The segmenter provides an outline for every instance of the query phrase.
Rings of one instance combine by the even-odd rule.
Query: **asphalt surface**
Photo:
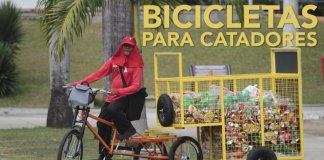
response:
[[[21,108],[0,108],[0,132],[2,128],[3,129],[26,128],[32,128],[37,127],[46,126],[47,109],[39,109],[31,108],[33,109]],[[315,134],[310,134],[304,133],[305,160],[319,160],[323,159],[324,155],[324,136],[314,135]],[[304,120],[324,120],[324,105],[314,105],[310,106],[304,107],[303,110]],[[148,121],[148,128],[154,128],[156,123],[156,116],[154,108],[147,108],[147,113],[146,113]],[[195,128],[187,128],[183,130],[178,130],[168,131],[168,133],[173,133],[179,135],[185,135],[194,137],[196,136],[196,132]],[[91,112],[95,114],[99,114],[99,109],[92,109]],[[89,122],[95,125],[94,120]]]

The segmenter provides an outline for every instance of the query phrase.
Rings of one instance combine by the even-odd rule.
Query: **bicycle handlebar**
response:
[[[112,91],[108,91],[104,89],[100,88],[91,88],[91,90],[95,93],[100,92],[108,94],[112,93],[110,92]],[[70,89],[74,87],[75,86],[71,86],[65,85],[61,87],[64,87],[62,88]]]
[[[61,87],[65,89],[68,88],[73,88],[73,86],[64,85],[64,86]]]
[[[112,91],[108,91],[100,88],[93,88],[91,89],[95,92],[100,92],[108,94],[112,93],[110,92]]]

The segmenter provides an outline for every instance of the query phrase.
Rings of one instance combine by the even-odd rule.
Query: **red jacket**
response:
[[[85,78],[72,84],[79,84],[85,81],[91,83],[101,79],[111,74],[112,80],[111,88],[117,93],[114,95],[108,95],[105,101],[109,102],[113,102],[122,97],[135,93],[140,90],[141,86],[141,82],[143,73],[143,61],[141,56],[136,46],[136,42],[135,38],[129,37],[125,37],[122,41],[115,55],[111,58],[99,69]],[[132,44],[134,47],[131,53],[127,56],[123,54],[122,47],[124,43]],[[127,87],[123,88],[123,83],[121,78],[118,65],[123,67],[123,75],[126,81]]]

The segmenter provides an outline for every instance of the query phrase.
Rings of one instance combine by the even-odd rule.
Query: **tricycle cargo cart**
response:
[[[249,153],[249,157],[256,156],[261,152],[266,152],[273,151],[279,159],[303,159],[304,155],[303,140],[302,95],[301,69],[300,60],[300,49],[271,49],[271,73],[261,74],[252,74],[211,76],[197,77],[185,77],[182,73],[182,54],[171,52],[154,54],[155,87],[155,95],[157,102],[157,114],[159,122],[156,128],[150,128],[155,130],[181,129],[185,127],[200,127],[211,126],[206,132],[201,132],[197,135],[203,149],[205,159],[246,159]],[[169,72],[177,72],[179,76],[159,76],[159,71],[165,68],[166,63],[160,64],[160,57],[173,56],[173,60],[177,58],[178,67],[176,71]],[[207,132],[208,141],[201,141]],[[253,148],[257,150],[252,152]]]

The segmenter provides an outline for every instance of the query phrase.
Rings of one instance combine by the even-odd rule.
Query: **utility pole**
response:
[[[283,11],[284,11],[286,7],[291,6],[293,9],[296,16],[298,17],[299,13],[298,8],[298,0],[284,0],[283,3]],[[295,28],[293,24],[285,24],[283,28],[283,32],[289,32],[293,34],[294,36],[295,34],[298,30]],[[293,46],[286,46],[288,45],[287,43],[284,47],[288,48],[297,46],[295,44],[295,39],[295,35],[292,41],[293,42]]]
[[[253,5],[253,0],[249,0],[248,3],[248,5]]]

